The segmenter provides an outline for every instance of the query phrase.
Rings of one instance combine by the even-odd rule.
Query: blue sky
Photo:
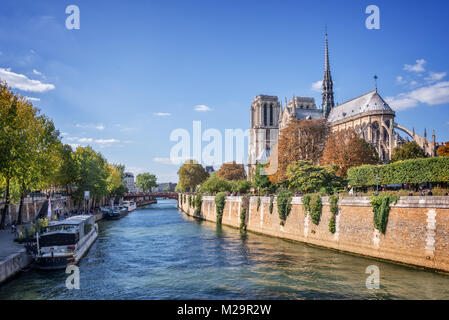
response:
[[[313,84],[322,79],[324,59],[324,25],[328,25],[331,70],[334,79],[336,101],[341,103],[373,89],[373,75],[378,74],[379,91],[397,111],[396,121],[422,135],[425,127],[430,132],[435,127],[438,142],[449,141],[449,67],[447,34],[449,3],[445,1],[243,1],[52,1],[15,1],[3,1],[0,16],[0,79],[10,79],[17,92],[32,99],[34,104],[53,120],[64,136],[64,143],[83,145],[90,144],[111,162],[119,162],[135,173],[147,171],[156,173],[160,182],[176,181],[177,166],[166,162],[173,144],[169,139],[172,129],[183,128],[192,131],[192,120],[202,120],[202,129],[248,128],[250,103],[257,94],[277,95],[283,101],[285,96],[312,96],[320,103],[320,92],[313,89]],[[380,9],[380,30],[368,30],[365,26],[365,7],[375,3]],[[75,3],[80,9],[81,26],[79,30],[65,29],[66,7]],[[195,111],[195,106],[207,106],[208,111]]]

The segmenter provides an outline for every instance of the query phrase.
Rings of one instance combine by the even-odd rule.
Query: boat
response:
[[[89,249],[98,237],[98,226],[95,222],[95,217],[92,215],[76,215],[61,221],[51,222],[44,232],[36,235],[36,248],[34,256],[35,261],[38,268],[46,270],[65,269],[68,265],[77,264],[83,256],[87,253]]]
[[[111,220],[116,220],[121,218],[127,215],[128,213],[128,208],[124,206],[115,206],[115,207],[108,209],[106,213],[104,213],[105,218]]]
[[[127,201],[123,201],[123,206],[125,206],[128,210],[128,212],[132,212],[132,211],[136,210],[137,206],[135,201],[129,200]]]

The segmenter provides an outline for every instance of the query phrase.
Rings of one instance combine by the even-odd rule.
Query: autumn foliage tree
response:
[[[438,156],[449,157],[449,141],[445,143],[437,149],[437,154]]]
[[[333,165],[338,166],[337,175],[345,177],[349,168],[366,164],[375,164],[379,162],[377,153],[373,146],[372,146],[363,139],[358,137],[357,133],[351,129],[334,132],[330,134],[321,158],[320,164],[325,166],[328,165]]]
[[[235,162],[224,163],[218,171],[217,170],[216,176],[223,179],[230,180],[241,180],[245,179],[245,172],[243,164],[238,164],[234,161]]]
[[[177,191],[193,191],[204,181],[210,176],[203,167],[199,164],[192,160],[188,160],[182,165],[178,171],[179,178],[179,182],[177,186]]]
[[[287,126],[280,131],[278,142],[270,156],[270,165],[267,169],[268,173],[274,166],[277,156],[277,169],[275,173],[270,174],[269,178],[272,183],[277,183],[287,179],[287,168],[290,163],[300,160],[309,161],[315,164],[318,164],[324,149],[329,130],[329,128],[325,119],[317,120],[291,120]]]

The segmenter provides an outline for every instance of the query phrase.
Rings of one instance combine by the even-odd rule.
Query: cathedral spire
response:
[[[323,80],[322,85],[322,104],[323,112],[326,118],[327,118],[331,110],[334,106],[333,82],[332,80],[330,68],[328,49],[327,27],[326,25],[325,38],[325,67]]]

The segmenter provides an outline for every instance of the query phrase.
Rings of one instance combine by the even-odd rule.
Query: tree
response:
[[[186,161],[180,168],[178,171],[179,181],[177,189],[181,191],[192,191],[196,189],[199,185],[209,177],[209,175],[203,167],[199,164],[192,161]]]
[[[138,174],[136,178],[136,184],[142,191],[146,192],[151,191],[152,187],[157,187],[156,177],[154,174],[146,173],[141,173],[143,174]]]
[[[264,171],[267,166],[266,164],[259,164],[256,166],[253,184],[258,190],[259,191],[270,191],[274,189],[275,187],[271,182],[267,175],[266,175]]]
[[[278,157],[277,161],[278,165],[275,173],[269,176],[271,183],[277,183],[286,179],[287,168],[290,163],[301,160],[311,161],[317,165],[324,149],[329,130],[329,128],[325,119],[318,120],[291,120],[285,129],[280,130],[277,147],[272,149],[277,151],[270,154],[270,163],[272,164],[277,160],[272,157]]]
[[[441,145],[437,150],[437,155],[440,156],[445,157],[449,157],[449,141]]]
[[[200,190],[203,192],[210,193],[225,192],[229,192],[233,189],[233,185],[230,181],[216,177],[209,177],[208,179],[201,184]]]
[[[242,193],[247,193],[251,188],[251,182],[247,180],[241,180],[234,182],[234,191]]]
[[[93,205],[98,200],[104,197],[108,194],[107,185],[107,179],[110,173],[106,159],[99,153],[94,151],[90,146],[85,147],[78,147],[74,153],[74,161],[76,165],[76,169],[77,173],[75,183],[77,186],[77,190],[73,195],[75,199],[81,202],[84,197],[84,191],[89,191],[93,199]]]
[[[420,146],[415,142],[407,142],[398,147],[394,148],[392,155],[391,161],[394,162],[402,160],[421,158],[423,158],[427,157],[426,153],[422,150]]]
[[[332,193],[334,188],[342,187],[343,183],[342,179],[336,175],[337,167],[335,166],[325,166],[327,167],[315,166],[311,161],[298,161],[288,166],[287,170],[287,174],[289,185],[289,189],[293,191],[299,191],[305,193],[317,192],[324,188],[327,193]]]
[[[228,180],[240,180],[245,179],[246,176],[243,164],[238,164],[234,161],[235,162],[225,163],[223,164],[216,174],[217,177],[220,178]]]
[[[124,193],[127,192],[127,189],[123,182],[122,176],[120,170],[120,166],[118,169],[116,165],[108,165],[109,174],[106,181],[107,183],[107,191],[110,196],[123,196]]]
[[[351,129],[347,130],[343,130],[331,133],[327,141],[321,159],[320,164],[325,166],[328,165],[336,165],[338,168],[337,175],[345,177],[349,168],[366,164],[375,164],[379,162],[378,156],[374,147],[369,144],[363,139],[359,138],[355,131]]]

